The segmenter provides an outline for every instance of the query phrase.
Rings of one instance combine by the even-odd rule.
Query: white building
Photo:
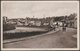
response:
[[[41,21],[35,21],[35,25],[37,26],[41,26]]]

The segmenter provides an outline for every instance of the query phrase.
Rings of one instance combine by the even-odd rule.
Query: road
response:
[[[7,43],[3,45],[5,49],[6,48],[76,48],[77,46],[77,39],[72,37],[72,35],[78,34],[76,33],[76,29],[67,28],[67,30],[68,31],[64,32],[61,30],[57,32],[53,33],[51,33],[47,32],[50,33],[45,35],[32,38],[23,40],[24,41],[19,41],[11,43]],[[54,30],[50,31],[53,32],[53,31]]]

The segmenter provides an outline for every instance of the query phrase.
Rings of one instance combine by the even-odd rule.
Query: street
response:
[[[68,28],[67,29],[64,33],[61,29],[57,32],[53,33],[51,33],[55,30],[53,30],[49,32],[45,35],[32,38],[23,40],[24,41],[20,41],[9,43],[7,43],[3,44],[3,47],[6,48],[77,48],[77,39],[71,36],[78,34],[76,32],[77,30],[76,29]],[[25,38],[26,38],[26,37],[25,36]]]

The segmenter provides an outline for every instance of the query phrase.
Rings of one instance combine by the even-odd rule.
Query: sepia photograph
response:
[[[59,49],[57,48],[61,49],[65,49],[63,48],[68,49],[68,48],[71,49],[78,49],[79,47],[79,1],[1,1],[1,25],[2,23],[1,28],[1,41],[2,41],[1,43],[2,49],[40,49],[38,48],[43,49],[43,48],[46,49],[56,49],[54,48]]]

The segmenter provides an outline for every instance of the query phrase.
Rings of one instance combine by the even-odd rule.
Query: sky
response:
[[[9,18],[24,18],[28,17],[32,18],[34,15],[34,18],[41,18],[45,17],[58,16],[70,15],[72,13],[77,13],[78,9],[78,5],[80,4],[76,1],[65,1],[67,2],[63,1],[2,1],[1,4],[1,16],[4,17],[2,16],[7,16]]]

